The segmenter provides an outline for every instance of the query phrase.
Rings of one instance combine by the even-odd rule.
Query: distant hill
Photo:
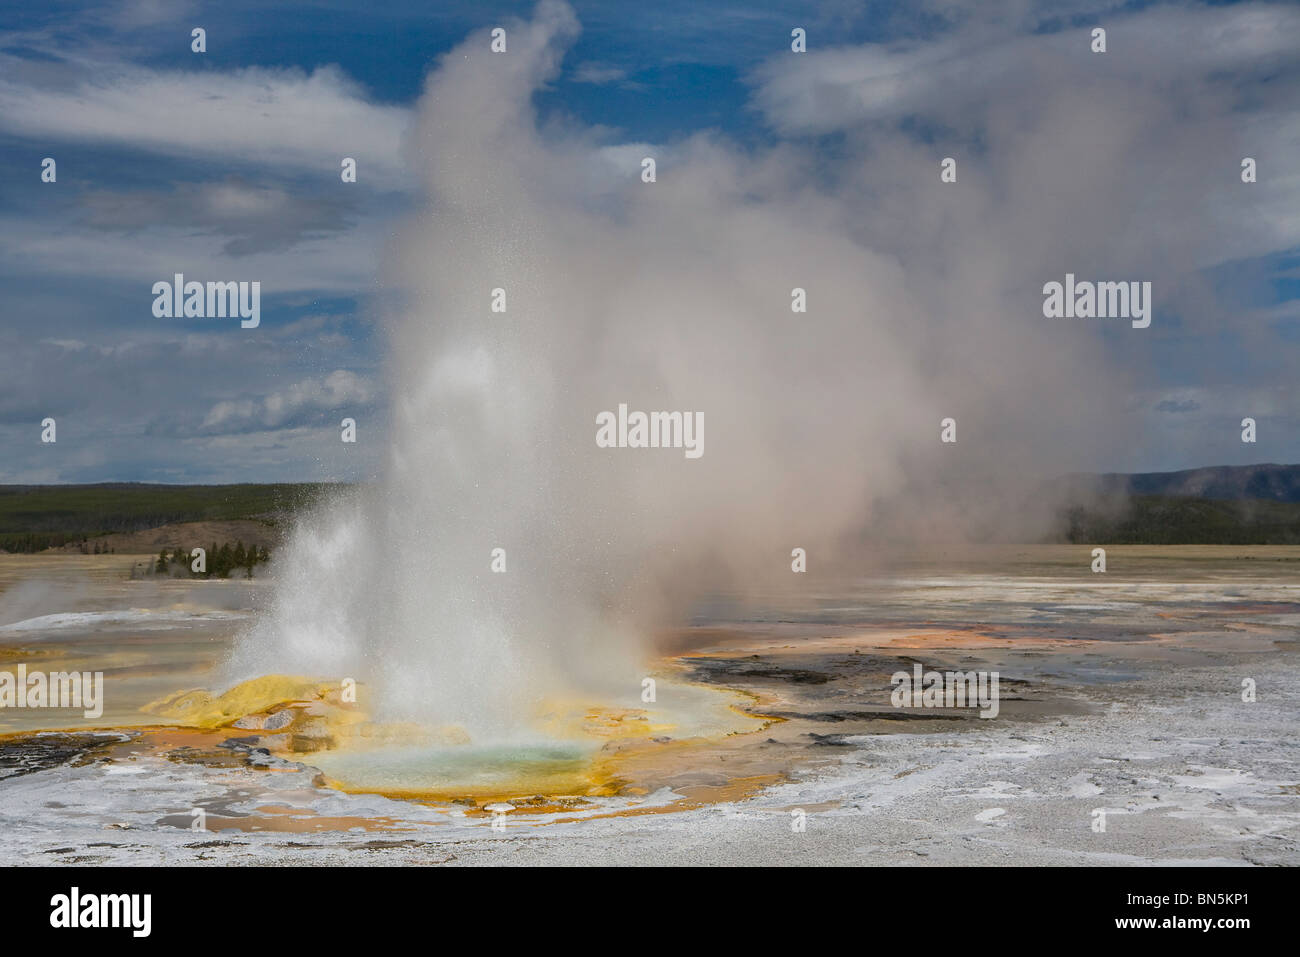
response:
[[[1265,464],[1246,466],[1219,466],[1164,473],[1109,474],[1089,476],[1073,475],[1064,479],[1068,505],[1061,513],[1061,540],[1077,543],[1150,544],[1300,544],[1300,465]]]
[[[1133,495],[1198,498],[1220,501],[1255,500],[1300,503],[1300,465],[1261,464],[1248,466],[1218,466],[1163,473],[1107,474],[1099,476],[1100,488],[1106,492],[1122,492]]]
[[[1181,544],[1300,545],[1300,503],[1247,500],[1230,501],[1170,496],[1135,496],[1126,500],[1118,510],[1074,505],[1062,514],[1063,533],[1057,540],[1080,544]]]
[[[84,485],[32,486],[0,486],[0,551],[33,552],[116,535],[127,535],[178,523],[255,521],[270,528],[281,523],[292,513],[311,504],[326,490],[344,487],[321,483],[206,485],[177,485],[126,483]]]
[[[1033,499],[1058,517],[1054,533],[1041,540],[1099,544],[1300,544],[1300,465],[1264,465],[1212,467],[1165,473],[1070,475],[1049,484]],[[0,551],[33,552],[52,548],[93,551],[96,545],[119,552],[172,546],[193,537],[181,523],[212,523],[199,537],[242,539],[249,543],[276,542],[292,514],[314,504],[322,495],[350,487],[323,483],[212,485],[176,485],[108,483],[91,485],[0,486]]]

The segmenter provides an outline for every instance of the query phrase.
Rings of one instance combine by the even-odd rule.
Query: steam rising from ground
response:
[[[1142,229],[1106,214],[1124,206],[1135,109],[1160,113],[1160,102],[1131,102],[1120,79],[1086,108],[1105,142],[1071,137],[1054,108],[1078,97],[1036,88],[1033,109],[1008,124],[1006,104],[990,104],[981,152],[961,155],[958,185],[940,183],[939,160],[952,152],[867,118],[833,149],[797,140],[754,152],[705,133],[665,146],[612,145],[606,132],[558,122],[539,129],[531,99],[555,75],[579,25],[566,5],[543,2],[530,23],[508,23],[508,54],[491,54],[485,30],[446,56],[430,77],[409,151],[428,198],[389,251],[390,282],[409,292],[409,308],[392,322],[391,455],[381,485],[306,519],[277,559],[277,604],[238,649],[235,670],[306,672],[373,682],[385,714],[465,725],[474,734],[505,732],[525,721],[540,698],[562,690],[596,690],[637,702],[643,639],[727,579],[790,581],[791,548],[808,548],[810,570],[855,574],[872,527],[911,538],[962,537],[975,528],[1033,536],[1048,514],[1026,514],[1022,495],[1035,478],[1099,467],[1098,454],[1130,439],[1118,416],[1128,377],[1103,349],[1104,336],[1142,334],[1043,320],[1040,285],[1071,270],[1095,278],[1156,280],[1157,309],[1170,250],[1150,267],[1107,258],[1106,231]],[[625,403],[632,409],[693,411],[704,416],[705,455],[689,460],[680,450],[596,448],[596,415]],[[958,444],[940,444],[940,419],[958,419]],[[791,288],[807,289],[808,313],[791,313]],[[641,157],[656,157],[658,182],[641,182]],[[505,548],[508,572],[490,572],[490,550]],[[488,310],[493,288],[506,289],[507,313]],[[1095,187],[1109,176],[1122,185],[1119,197]]]

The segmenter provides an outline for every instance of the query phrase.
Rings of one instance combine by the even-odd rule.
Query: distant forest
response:
[[[1094,503],[1061,509],[1056,532],[1044,541],[1080,544],[1169,544],[1300,545],[1300,466],[1262,465],[1209,468],[1170,473],[1063,477],[1051,498]],[[328,493],[350,487],[326,483],[224,485],[220,486],[120,484],[65,486],[0,486],[0,551],[30,553],[74,543],[87,555],[110,551],[95,540],[114,533],[128,533],[180,522],[254,520],[278,526]],[[265,549],[246,547],[237,542],[210,548],[207,574],[221,576],[265,562]],[[166,567],[179,569],[175,548],[164,549]],[[1071,495],[1074,488],[1087,490],[1087,494]]]
[[[1134,495],[1117,508],[1073,507],[1063,512],[1063,541],[1079,544],[1163,544],[1300,545],[1300,504],[1256,499],[1234,500]]]
[[[240,540],[234,544],[224,543],[218,547],[215,542],[206,548],[204,573],[194,572],[192,550],[178,546],[171,549],[163,548],[152,566],[152,574],[173,577],[208,578],[227,578],[237,572],[253,578],[255,566],[269,561],[270,554],[268,549],[254,545],[246,548]]]
[[[96,553],[95,539],[109,534],[141,531],[173,523],[212,521],[255,520],[274,525],[315,502],[325,491],[346,487],[324,483],[213,485],[171,485],[116,483],[108,484],[53,486],[0,486],[0,551],[30,553],[74,543],[86,543],[85,553]]]

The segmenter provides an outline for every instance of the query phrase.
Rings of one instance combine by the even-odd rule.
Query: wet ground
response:
[[[967,549],[897,561],[874,576],[763,596],[716,596],[688,627],[658,637],[666,654],[649,666],[658,683],[656,701],[556,701],[535,741],[489,747],[372,721],[324,680],[271,681],[234,693],[217,682],[230,640],[255,611],[258,583],[129,582],[129,556],[0,557],[0,668],[104,671],[106,708],[97,720],[59,709],[0,710],[0,844],[10,860],[36,862],[581,863],[598,860],[632,863],[1038,863],[1115,862],[1300,863],[1300,754],[1295,743],[1300,625],[1300,549],[1111,548],[1107,574],[1091,575],[1087,548]],[[919,663],[927,671],[998,671],[999,716],[985,721],[974,708],[896,708],[889,676]],[[1242,701],[1245,680],[1253,682],[1257,700]]]

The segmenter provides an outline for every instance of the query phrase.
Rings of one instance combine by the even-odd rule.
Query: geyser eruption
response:
[[[731,576],[791,580],[791,549],[806,549],[810,573],[856,574],[854,532],[883,511],[892,525],[951,531],[955,515],[904,494],[920,477],[1027,478],[1066,470],[1117,439],[1113,420],[1102,428],[1123,390],[1108,372],[1098,337],[1042,321],[1036,283],[1058,272],[1060,197],[1041,222],[1019,205],[1003,220],[987,197],[1006,188],[996,174],[997,134],[986,145],[989,169],[966,161],[960,190],[940,184],[937,155],[898,132],[878,131],[869,150],[829,175],[799,144],[748,151],[707,133],[668,146],[611,144],[609,133],[559,119],[539,126],[533,95],[555,77],[578,25],[568,6],[544,1],[531,22],[507,22],[508,53],[492,53],[486,29],[447,55],[429,78],[408,146],[427,198],[389,249],[387,283],[402,290],[407,304],[390,322],[392,410],[387,467],[379,483],[306,518],[277,557],[276,603],[236,651],[235,671],[308,673],[371,682],[378,714],[462,726],[478,737],[520,728],[549,695],[591,691],[630,705],[639,701],[646,637]],[[680,448],[600,447],[597,418],[620,409],[691,413],[704,423],[703,455],[690,457]],[[1005,135],[1030,156],[1037,149],[1031,114]],[[940,421],[958,419],[959,442],[940,444]],[[1019,486],[1003,485],[1001,503],[1015,516]],[[645,157],[657,161],[655,182],[641,177]],[[504,573],[493,570],[493,549],[504,549]],[[1069,263],[1081,273],[1090,261],[1083,253]],[[801,289],[808,308],[791,308]]]

